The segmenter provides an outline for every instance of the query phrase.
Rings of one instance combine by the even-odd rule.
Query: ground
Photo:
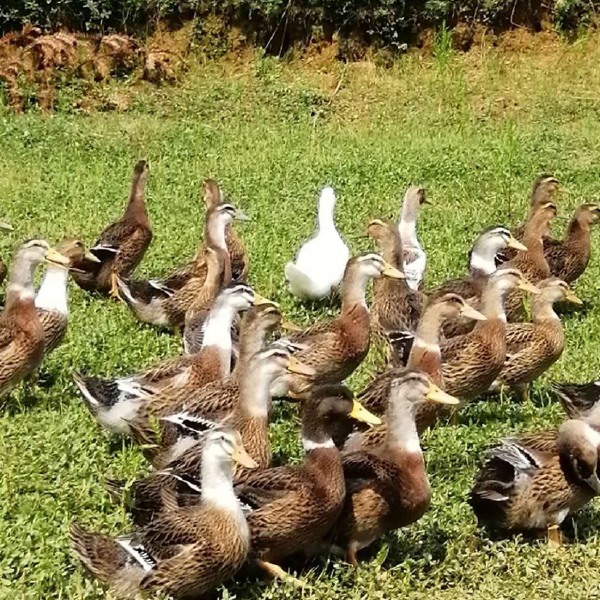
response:
[[[495,223],[516,224],[524,217],[531,183],[540,172],[554,173],[563,183],[556,229],[558,235],[577,204],[600,197],[600,38],[592,36],[571,43],[552,37],[521,39],[516,35],[509,47],[486,45],[485,39],[465,56],[453,53],[442,35],[430,55],[410,53],[392,65],[380,66],[376,59],[352,64],[335,63],[325,52],[289,62],[255,56],[193,67],[178,87],[151,88],[126,82],[101,88],[97,93],[125,99],[112,107],[126,110],[83,112],[74,108],[70,88],[62,90],[58,113],[46,114],[0,112],[0,219],[10,221],[16,230],[1,242],[5,260],[21,240],[33,237],[59,238],[76,235],[89,243],[123,208],[132,167],[140,156],[149,159],[151,170],[147,197],[155,238],[139,273],[158,276],[192,255],[203,229],[199,185],[204,176],[218,177],[231,200],[253,217],[241,230],[251,255],[251,282],[261,293],[281,302],[285,315],[306,324],[336,307],[314,310],[296,303],[285,290],[282,267],[313,228],[318,188],[331,183],[340,197],[336,213],[338,227],[356,252],[371,247],[363,232],[370,218],[395,215],[408,182],[424,183],[433,206],[424,208],[419,232],[429,257],[428,286],[464,272],[468,246],[481,228]],[[595,239],[591,265],[575,287],[586,308],[565,318],[567,345],[562,359],[535,385],[530,404],[521,405],[504,396],[473,403],[462,411],[457,425],[442,425],[427,433],[423,442],[433,494],[431,509],[418,523],[375,544],[356,572],[336,558],[294,567],[312,586],[304,598],[554,598],[599,597],[600,543],[597,502],[578,515],[568,532],[573,542],[555,552],[542,542],[522,538],[492,539],[478,527],[465,498],[483,450],[502,435],[556,426],[563,414],[549,391],[550,380],[587,380],[599,374],[600,307],[597,302],[600,240]],[[138,450],[98,429],[81,402],[70,377],[75,369],[101,375],[123,375],[180,351],[180,341],[167,333],[137,324],[125,306],[95,299],[70,286],[71,323],[66,343],[43,362],[39,380],[3,398],[0,420],[0,598],[104,598],[104,589],[85,577],[69,552],[67,525],[75,519],[92,528],[114,534],[128,530],[127,516],[111,502],[102,484],[106,477],[132,478],[146,468]],[[224,598],[288,598],[293,594],[287,586],[254,577],[238,579],[215,594]],[[289,409],[271,428],[278,458],[300,459],[297,426]],[[371,360],[350,380],[359,391],[374,371]]]

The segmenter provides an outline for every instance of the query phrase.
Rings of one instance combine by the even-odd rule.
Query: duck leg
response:
[[[547,537],[548,545],[552,548],[559,548],[562,544],[562,538],[560,529],[558,525],[553,525],[548,527],[547,532]]]
[[[301,588],[308,588],[307,584],[291,575],[282,569],[279,565],[258,559],[257,558],[256,564],[273,577],[290,583],[296,587]]]
[[[118,277],[116,273],[112,272],[110,276],[110,282],[109,297],[116,301],[123,301],[123,300],[119,292],[118,283]]]
[[[346,557],[347,561],[352,567],[357,568],[359,564],[357,557],[357,548],[355,544],[350,544],[347,549]]]
[[[526,383],[522,383],[518,384],[511,385],[513,391],[518,398],[520,402],[524,403],[528,403],[530,399],[529,394],[529,385]]]

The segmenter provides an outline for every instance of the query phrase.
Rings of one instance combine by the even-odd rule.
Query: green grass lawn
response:
[[[193,68],[179,88],[139,88],[125,83],[97,90],[99,94],[125,94],[131,101],[128,113],[71,111],[72,90],[62,90],[62,110],[52,115],[0,113],[0,218],[15,225],[15,232],[0,242],[5,260],[22,239],[44,236],[53,242],[75,234],[88,243],[122,211],[134,162],[144,156],[152,165],[147,197],[155,239],[140,268],[140,275],[159,275],[187,259],[198,245],[203,216],[198,190],[203,177],[217,177],[233,201],[253,217],[242,232],[251,256],[251,282],[262,293],[280,302],[288,318],[306,324],[324,315],[297,304],[285,290],[282,267],[313,228],[318,188],[331,183],[338,193],[337,222],[354,251],[371,248],[363,229],[370,218],[395,215],[408,182],[424,183],[433,205],[423,211],[420,232],[429,258],[428,285],[464,272],[468,245],[482,228],[495,223],[514,224],[523,218],[532,181],[542,171],[557,175],[566,187],[558,200],[560,215],[567,218],[578,203],[600,199],[600,39],[589,38],[571,45],[557,41],[518,52],[483,47],[459,57],[440,45],[434,57],[408,55],[386,70],[371,62],[343,65],[320,58],[287,63],[262,58]],[[586,303],[586,311],[566,317],[567,345],[562,359],[535,385],[531,404],[523,406],[501,397],[474,403],[462,410],[458,425],[438,427],[424,435],[427,466],[433,491],[432,507],[419,522],[378,542],[356,572],[337,559],[313,562],[300,572],[314,587],[305,598],[578,598],[599,596],[600,542],[598,505],[594,502],[576,518],[572,543],[557,552],[526,539],[491,540],[478,528],[465,498],[483,449],[502,435],[558,425],[563,415],[548,391],[549,380],[587,380],[600,374],[600,306],[596,300],[600,267],[600,240],[595,240],[595,255],[575,290]],[[85,577],[70,553],[67,526],[74,518],[95,529],[114,534],[128,530],[127,515],[110,501],[102,485],[105,477],[132,478],[147,468],[138,450],[100,430],[81,402],[70,377],[74,369],[101,375],[124,375],[181,351],[178,339],[135,322],[125,306],[92,299],[72,285],[70,331],[64,344],[42,364],[40,382],[3,397],[0,431],[0,598],[104,598],[104,589]],[[217,593],[222,598],[288,598],[295,593],[279,582],[239,579]],[[300,458],[296,423],[289,419],[273,423],[273,445],[285,457]],[[373,373],[371,360],[350,381],[358,391]]]

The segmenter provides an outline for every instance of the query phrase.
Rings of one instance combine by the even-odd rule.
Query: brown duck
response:
[[[429,403],[458,404],[458,400],[447,394],[434,384],[427,375],[417,370],[406,369],[392,380],[385,423],[375,429],[385,429],[376,444],[359,433],[353,435],[346,445],[354,450],[343,453],[343,465],[346,484],[346,498],[343,510],[333,530],[333,542],[344,549],[348,560],[354,566],[358,565],[356,553],[386,533],[408,525],[418,520],[427,510],[430,500],[430,487],[425,467],[416,424],[416,415],[420,405]]]
[[[144,199],[144,193],[148,172],[148,163],[142,159],[135,166],[131,185],[131,189],[125,212],[119,221],[112,224],[104,230],[90,251],[100,262],[84,260],[75,263],[72,275],[75,282],[86,291],[118,297],[117,278],[128,278],[141,261],[152,240],[152,233]]]
[[[22,245],[15,256],[11,269],[4,308],[0,314],[0,394],[4,394],[40,366],[44,354],[45,334],[35,307],[35,293],[33,285],[33,279],[36,268],[42,262],[65,266],[70,264],[70,260],[51,247],[43,240],[30,240]]]
[[[161,515],[151,523],[131,534],[114,538],[103,534],[89,533],[76,524],[71,525],[70,537],[76,555],[90,574],[109,585],[112,591],[120,597],[135,598],[141,592],[163,592],[173,598],[195,598],[202,597],[232,576],[245,562],[250,546],[249,529],[241,506],[233,491],[233,462],[249,468],[256,466],[243,447],[239,434],[227,428],[209,433],[203,450],[202,489],[200,502],[196,505],[173,510]]]

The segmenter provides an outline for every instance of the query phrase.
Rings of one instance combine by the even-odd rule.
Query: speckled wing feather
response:
[[[535,325],[531,323],[520,323],[516,324],[508,324],[506,336],[507,344],[507,354],[511,355],[516,353],[523,349],[526,346],[536,341],[537,338]]]
[[[471,339],[469,334],[464,334],[453,337],[444,341],[440,345],[443,363],[457,359],[469,346]]]
[[[0,351],[5,350],[9,345],[15,341],[15,333],[13,328],[10,322],[4,315],[0,315]]]
[[[173,358],[163,361],[142,371],[135,376],[135,379],[148,384],[160,382],[165,379],[170,379],[180,374],[193,363],[191,357],[183,356]]]
[[[511,443],[516,443],[522,446],[548,455],[556,453],[556,448],[557,430],[547,430],[545,431],[528,432],[505,438],[502,440]]]

